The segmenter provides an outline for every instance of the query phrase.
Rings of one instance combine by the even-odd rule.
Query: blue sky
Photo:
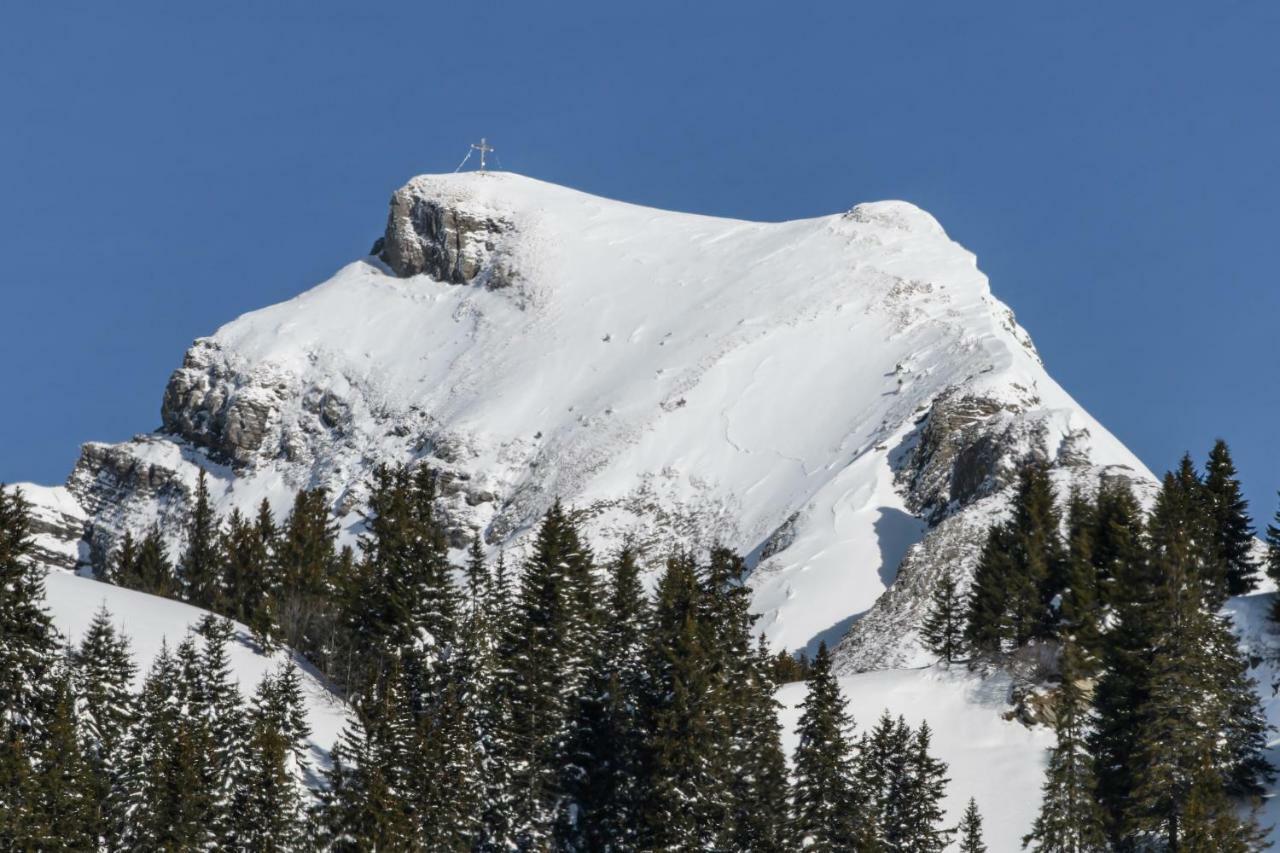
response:
[[[1172,465],[1185,448],[1202,457],[1216,435],[1230,440],[1257,516],[1271,517],[1280,483],[1280,281],[1280,50],[1280,6],[1269,3],[844,3],[439,4],[417,3],[5,3],[0,17],[0,480],[61,481],[84,440],[119,440],[157,427],[162,387],[191,340],[243,312],[297,294],[367,250],[382,227],[388,195],[413,173],[453,170],[469,143],[483,134],[495,142],[505,168],[606,196],[662,207],[753,219],[783,219],[832,213],[869,199],[904,198],[927,208],[978,257],[998,296],[1013,306],[1059,381],[1157,471]]]

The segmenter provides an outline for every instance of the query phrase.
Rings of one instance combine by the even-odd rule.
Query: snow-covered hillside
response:
[[[992,296],[972,254],[950,240],[932,216],[902,201],[861,204],[846,213],[795,222],[755,223],[664,212],[601,199],[509,173],[417,177],[396,194],[379,257],[360,260],[293,300],[243,316],[194,344],[165,392],[162,431],[118,446],[88,444],[68,486],[90,518],[90,541],[99,555],[127,528],[183,518],[198,468],[209,470],[220,506],[248,508],[267,496],[281,513],[297,487],[326,485],[349,526],[356,524],[366,475],[376,462],[423,459],[453,474],[447,503],[458,546],[480,529],[491,548],[514,548],[557,495],[584,513],[600,548],[630,533],[652,543],[655,560],[674,542],[718,540],[751,556],[756,607],[773,644],[794,649],[837,640],[872,607],[931,528],[1003,488],[1017,460],[1034,453],[1090,477],[1107,468],[1144,480],[1146,469],[1051,380],[1010,310]],[[918,658],[909,606],[841,653],[847,670],[914,663]]]

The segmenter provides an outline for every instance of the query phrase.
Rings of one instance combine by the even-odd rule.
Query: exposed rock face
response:
[[[425,273],[438,280],[458,284],[467,284],[477,281],[497,289],[511,284],[511,270],[500,259],[500,245],[513,226],[509,220],[423,196],[412,183],[397,191],[392,197],[385,235],[375,249],[397,276],[407,277]]]

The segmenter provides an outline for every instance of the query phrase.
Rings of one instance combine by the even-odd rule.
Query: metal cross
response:
[[[471,149],[480,151],[480,171],[485,172],[485,157],[487,153],[496,150],[487,145],[486,139],[482,137],[480,145],[472,144]]]

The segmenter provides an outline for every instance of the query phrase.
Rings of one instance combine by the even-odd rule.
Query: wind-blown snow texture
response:
[[[940,752],[959,769],[997,763],[1028,790],[1000,836],[1015,839],[1033,812],[1044,738],[999,720],[991,684],[900,672],[930,662],[916,632],[929,591],[943,571],[958,570],[963,588],[987,526],[1005,511],[1013,471],[1028,455],[1050,461],[1061,490],[1118,476],[1149,492],[1153,479],[1145,467],[1050,378],[1012,312],[994,297],[972,254],[951,240],[929,214],[903,201],[862,204],[843,214],[783,223],[754,223],[659,211],[606,200],[509,173],[469,174],[417,177],[395,194],[385,236],[370,255],[295,299],[242,316],[192,346],[165,392],[162,430],[119,445],[87,444],[65,490],[44,494],[49,518],[82,519],[86,542],[50,532],[49,560],[69,566],[106,553],[126,528],[139,532],[158,521],[178,530],[203,467],[220,510],[251,510],[265,496],[282,517],[296,488],[327,486],[348,537],[356,535],[367,475],[377,462],[427,461],[448,475],[443,503],[458,548],[479,530],[491,552],[516,550],[556,496],[579,511],[597,550],[636,536],[656,562],[672,545],[722,543],[749,555],[755,608],[773,646],[795,649],[830,643],[863,723],[893,703],[990,723],[978,748],[955,742],[937,719]]]

